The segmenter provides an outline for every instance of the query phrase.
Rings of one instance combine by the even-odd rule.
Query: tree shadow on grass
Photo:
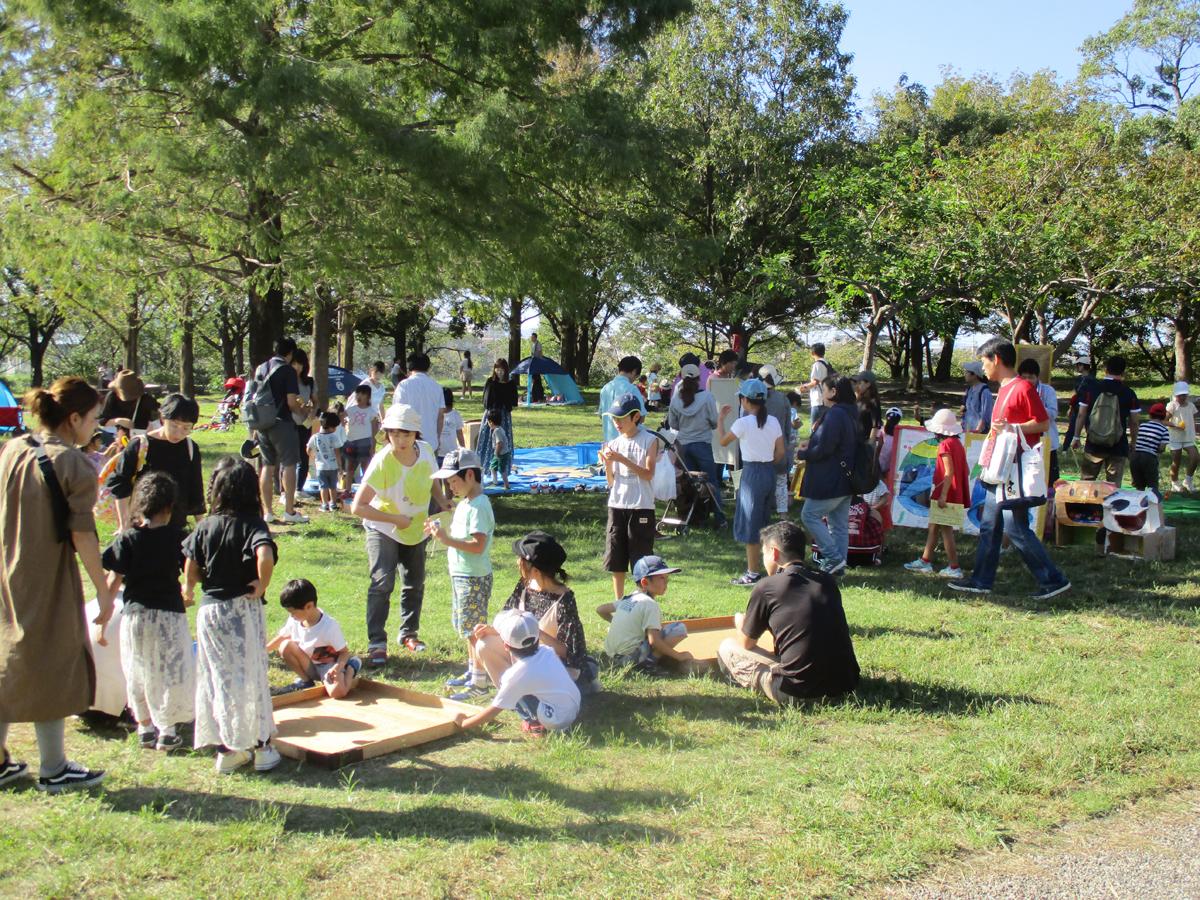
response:
[[[868,639],[891,636],[937,640],[946,640],[958,637],[956,633],[941,629],[923,631],[885,626],[864,626],[850,625],[850,631],[852,636],[857,638]]]
[[[448,841],[469,841],[488,836],[506,842],[525,840],[556,841],[566,840],[602,844],[619,841],[674,843],[677,835],[666,829],[602,816],[595,821],[551,827],[533,825],[502,816],[461,809],[446,804],[422,805],[410,810],[392,812],[355,807],[352,792],[346,795],[347,805],[279,803],[228,795],[219,795],[161,787],[129,787],[105,792],[103,800],[114,812],[141,814],[147,810],[174,821],[201,821],[213,824],[278,821],[285,833],[312,834],[337,834],[347,838],[388,839],[423,838]]]
[[[886,709],[902,711],[915,711],[934,716],[974,716],[988,712],[997,707],[1015,704],[1028,704],[1041,705],[1043,701],[1027,695],[998,693],[891,677],[866,676],[861,679],[855,691],[840,698],[826,702],[832,705],[850,705],[867,709]]]

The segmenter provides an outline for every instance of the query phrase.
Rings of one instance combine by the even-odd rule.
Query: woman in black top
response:
[[[495,361],[493,372],[485,382],[483,389],[483,405],[485,414],[481,426],[476,450],[480,455],[483,471],[487,473],[493,454],[492,427],[487,420],[486,413],[492,409],[500,412],[501,426],[507,434],[509,447],[514,449],[511,413],[517,402],[517,394],[516,383],[509,379],[509,365],[505,359],[499,358]]]
[[[309,358],[304,350],[297,348],[293,353],[291,365],[297,373],[299,386],[299,398],[304,407],[304,412],[293,412],[292,417],[296,424],[300,450],[296,484],[297,490],[302,490],[308,478],[309,472],[309,458],[307,445],[312,433],[311,422],[314,414],[315,380],[311,377]]]
[[[160,411],[157,401],[145,392],[144,382],[131,370],[121,370],[109,385],[110,390],[104,399],[98,418],[99,423],[103,426],[109,426],[112,419],[125,418],[131,419],[134,430],[146,430],[150,423],[158,420]]]
[[[200,517],[205,511],[201,450],[188,436],[199,417],[199,408],[196,401],[176,392],[165,399],[162,406],[163,426],[134,439],[122,453],[106,484],[117,502],[118,526],[122,530],[132,525],[128,501],[133,492],[135,482],[140,475],[149,471],[165,472],[175,480],[178,494],[172,509],[171,524],[179,528],[186,528],[188,515]]]

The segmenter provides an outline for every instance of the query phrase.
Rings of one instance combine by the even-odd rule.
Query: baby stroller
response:
[[[675,496],[668,500],[663,515],[656,524],[656,531],[660,538],[668,539],[677,535],[686,535],[691,526],[704,522],[716,510],[716,503],[711,486],[704,472],[690,472],[682,461],[673,436],[652,431],[664,445],[664,451],[675,469]]]
[[[230,377],[224,384],[226,394],[223,399],[219,402],[217,410],[210,423],[206,426],[206,430],[227,431],[239,422],[240,415],[240,409],[245,389],[245,380],[239,377]]]

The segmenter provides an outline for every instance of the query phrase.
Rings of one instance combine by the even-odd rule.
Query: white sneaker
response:
[[[934,571],[930,562],[926,561],[922,558],[919,558],[903,565],[907,571],[925,574],[929,574]]]
[[[264,517],[264,521],[268,524],[273,524],[276,520],[276,516],[272,513],[267,513]]]
[[[1183,492],[1185,489],[1182,483],[1178,481],[1171,481],[1171,490],[1178,493]]]
[[[289,513],[285,511],[278,516],[278,521],[288,524],[305,524],[309,522],[308,517],[295,513]]]
[[[964,577],[961,568],[947,566],[937,573],[938,577],[953,579],[960,579]]]
[[[269,771],[278,766],[281,762],[282,758],[279,752],[269,742],[263,746],[258,748],[254,752],[254,767],[256,771],[263,772]]]
[[[229,774],[250,763],[254,755],[250,750],[235,750],[227,752],[219,752],[216,761],[216,771],[220,774]]]

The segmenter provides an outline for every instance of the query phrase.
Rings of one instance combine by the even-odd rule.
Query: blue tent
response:
[[[537,375],[545,379],[548,394],[562,396],[562,404],[571,405],[583,404],[584,400],[574,380],[556,361],[543,357],[527,357],[512,369],[511,376],[525,375],[530,376]],[[526,380],[526,405],[532,405],[532,392],[533,378],[529,376]]]
[[[6,383],[0,379],[0,433],[8,433],[21,426],[22,420],[19,403]]]
[[[355,387],[366,379],[366,375],[351,371],[342,367],[330,364],[328,368],[328,393],[330,397],[348,397],[352,395]]]

